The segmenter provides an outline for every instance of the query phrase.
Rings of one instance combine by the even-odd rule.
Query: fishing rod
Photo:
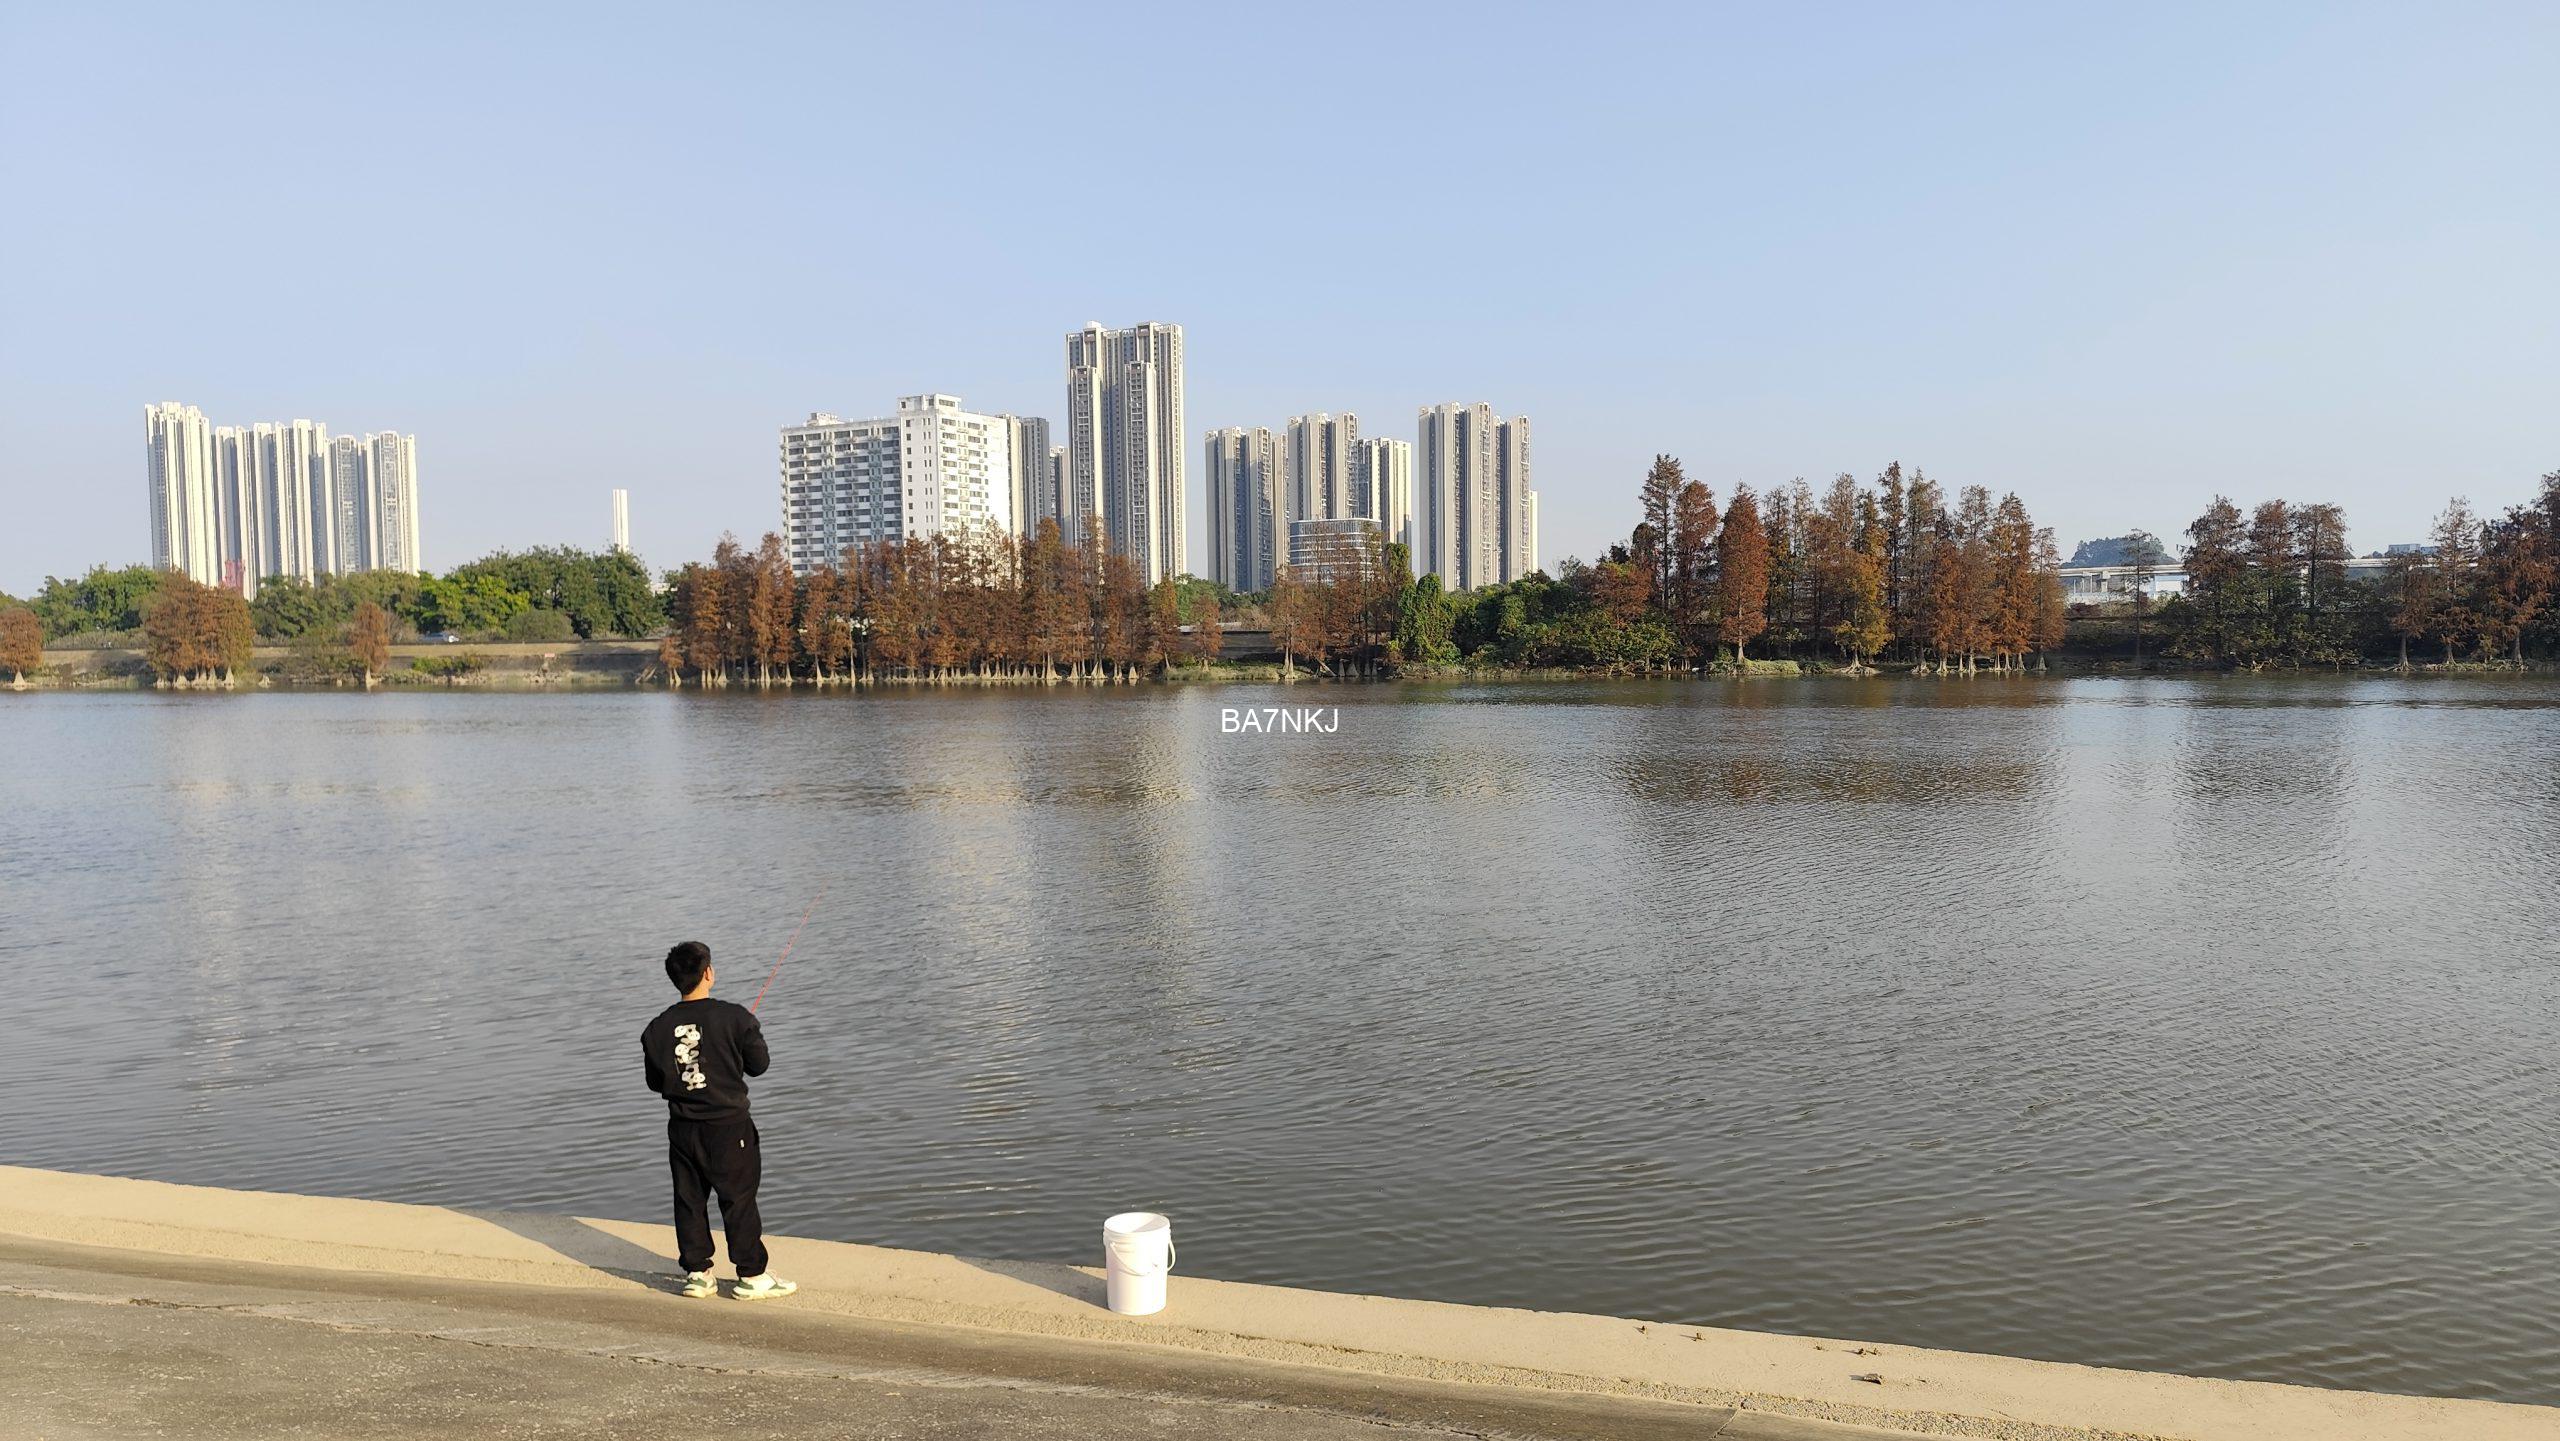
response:
[[[832,881],[822,884],[819,891],[809,904],[782,951],[780,956],[748,1009],[753,1013],[758,1010],[766,994],[818,904],[823,900]]]

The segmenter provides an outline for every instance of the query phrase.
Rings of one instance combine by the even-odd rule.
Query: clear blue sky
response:
[[[499,545],[603,541],[610,486],[632,489],[636,548],[662,566],[775,524],[774,428],[814,409],[876,415],[899,394],[944,389],[983,409],[1060,414],[1062,334],[1090,319],[1186,326],[1190,432],[1352,408],[1371,432],[1409,437],[1418,404],[1481,400],[1534,417],[1548,561],[1622,536],[1647,459],[1669,450],[1719,489],[1916,463],[1946,482],[2017,490],[2065,543],[2138,525],[2172,534],[2215,492],[2344,502],[2360,549],[2414,536],[2449,492],[2504,506],[2560,461],[2560,19],[2552,4],[1323,6],[719,7],[80,5],[4,0],[0,100],[0,590],[147,552],[140,409],[184,399],[222,423],[299,418],[418,434],[428,561],[439,569]]]

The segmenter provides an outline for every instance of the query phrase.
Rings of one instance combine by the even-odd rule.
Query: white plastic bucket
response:
[[[1169,1218],[1158,1213],[1133,1212],[1114,1215],[1105,1221],[1103,1231],[1105,1255],[1107,1305],[1112,1312],[1128,1315],[1148,1315],[1161,1311],[1166,1303],[1167,1276],[1175,1261]]]

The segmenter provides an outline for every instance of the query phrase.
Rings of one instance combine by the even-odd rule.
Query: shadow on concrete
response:
[[[1103,1279],[1063,1265],[964,1258],[958,1258],[968,1265],[984,1272],[1039,1288],[1100,1309],[1107,1309],[1106,1287]]]
[[[550,1249],[561,1257],[604,1273],[649,1284],[656,1289],[675,1290],[683,1284],[673,1262],[641,1246],[569,1216],[497,1211],[466,1210],[462,1213],[495,1225]]]

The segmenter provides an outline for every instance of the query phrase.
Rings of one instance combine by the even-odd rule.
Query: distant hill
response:
[[[2082,541],[2065,564],[2071,567],[2123,566],[2135,563],[2134,548],[2135,536],[2128,535]],[[2154,538],[2144,537],[2149,543],[2149,563],[2156,565],[2174,564],[2174,559]]]

